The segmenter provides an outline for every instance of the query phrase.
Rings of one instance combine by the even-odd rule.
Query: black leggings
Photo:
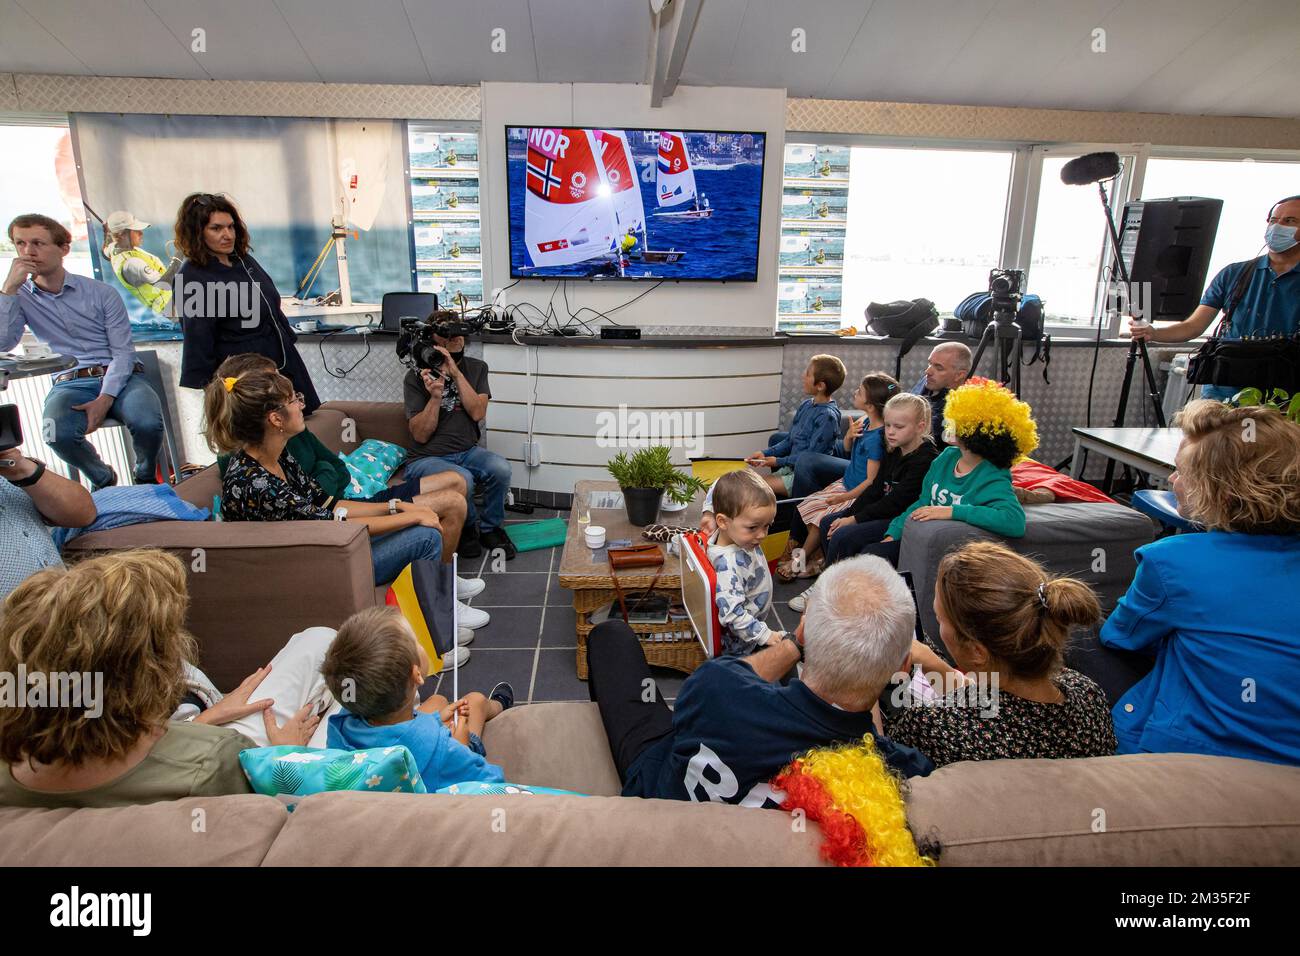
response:
[[[626,782],[628,769],[648,746],[672,733],[672,712],[660,693],[635,632],[622,620],[610,620],[597,625],[587,638],[589,699],[597,703],[610,747],[621,781]]]

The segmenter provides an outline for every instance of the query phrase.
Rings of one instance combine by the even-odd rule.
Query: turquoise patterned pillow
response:
[[[357,449],[346,455],[339,453],[351,477],[350,484],[343,494],[346,499],[365,499],[380,494],[387,486],[390,478],[407,456],[407,450],[400,446],[375,439],[365,439]]]
[[[360,751],[283,746],[245,749],[239,755],[241,766],[254,792],[271,796],[304,796],[321,792],[342,790],[427,793],[413,756],[407,748],[401,745]]]

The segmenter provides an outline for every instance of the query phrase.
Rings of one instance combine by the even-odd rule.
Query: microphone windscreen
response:
[[[1061,169],[1061,181],[1068,185],[1085,185],[1113,178],[1119,173],[1121,166],[1119,155],[1114,152],[1099,152],[1084,155],[1067,162]]]

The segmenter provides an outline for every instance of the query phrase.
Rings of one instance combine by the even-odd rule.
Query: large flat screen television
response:
[[[674,131],[643,129],[553,128],[506,126],[511,278],[609,278],[732,281],[757,281],[765,138],[762,132]]]

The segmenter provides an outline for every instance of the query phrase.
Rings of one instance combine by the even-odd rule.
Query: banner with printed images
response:
[[[842,281],[839,276],[832,277],[804,278],[780,281],[778,285],[778,313],[783,314],[807,314],[818,313],[839,314],[842,302]]]
[[[806,144],[786,144],[784,161],[784,178],[813,179],[847,182],[849,177],[850,147]]]
[[[436,293],[438,300],[439,308],[460,311],[472,310],[484,304],[483,293],[483,281],[479,272],[467,273],[446,270],[421,271],[418,276],[418,291]]]
[[[346,250],[353,301],[378,304],[387,290],[409,289],[412,264],[402,155],[404,128],[400,122],[289,118],[80,113],[70,117],[86,203],[104,218],[121,209],[150,224],[143,232],[140,248],[165,265],[176,251],[172,232],[182,198],[194,192],[221,193],[233,201],[250,232],[253,256],[271,275],[283,299],[294,295],[331,235],[331,218],[346,206],[350,229]],[[108,257],[99,252],[106,245],[101,225],[92,220],[88,231],[97,276],[118,290],[126,305],[136,340],[181,339],[180,327],[156,296],[142,296],[119,280]],[[337,261],[331,251],[308,295],[321,296],[339,287]]]
[[[430,261],[446,263],[481,263],[482,256],[481,241],[481,228],[478,222],[436,222],[425,224],[417,224],[414,228],[414,236],[417,264]]]
[[[413,211],[478,211],[480,202],[479,195],[479,185],[477,179],[416,179],[411,183]]]
[[[779,265],[782,269],[795,270],[801,268],[842,268],[844,259],[844,246],[845,238],[843,234],[830,234],[802,231],[782,233],[779,257]]]
[[[409,139],[409,158],[412,169],[455,169],[467,166],[478,167],[478,137],[476,133],[454,132],[422,131],[413,130]]]
[[[841,222],[847,221],[848,199],[847,191],[822,190],[811,188],[794,188],[787,186],[783,192],[782,203],[782,216],[783,220]]]

